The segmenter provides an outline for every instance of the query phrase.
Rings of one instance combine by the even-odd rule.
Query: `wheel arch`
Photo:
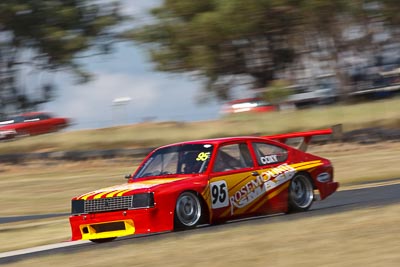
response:
[[[312,185],[314,190],[317,190],[318,188],[315,183],[311,173],[307,171],[303,170],[305,171],[301,171],[295,174],[295,176],[298,175],[303,175],[307,176],[310,181]]]

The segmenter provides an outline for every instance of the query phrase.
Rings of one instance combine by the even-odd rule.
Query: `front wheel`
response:
[[[190,192],[183,192],[178,198],[176,203],[175,212],[175,230],[189,229],[194,227],[199,224],[202,216],[202,208],[201,203],[198,197],[194,193]]]
[[[19,131],[18,131],[16,135],[16,137],[20,138],[25,137],[29,137],[30,135],[31,134],[27,131],[23,130]]]
[[[95,239],[91,239],[89,240],[95,243],[105,243],[113,241],[113,240],[117,238],[115,237],[111,237],[109,238],[105,238]]]
[[[292,180],[289,187],[289,212],[295,212],[304,211],[308,210],[311,206],[313,202],[314,198],[314,192],[312,183],[309,177],[305,174],[297,174]]]

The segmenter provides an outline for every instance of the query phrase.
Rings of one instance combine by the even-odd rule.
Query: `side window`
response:
[[[265,165],[283,162],[287,159],[288,155],[288,153],[285,149],[278,146],[273,145],[265,143],[253,143],[253,148],[256,154],[258,163],[260,165]]]
[[[24,117],[20,116],[15,117],[13,118],[14,122],[15,123],[19,123],[24,122]]]
[[[227,171],[245,168],[253,167],[253,161],[250,154],[248,147],[246,143],[242,143],[240,144],[236,144],[226,145],[219,148],[213,169],[214,172],[218,172]]]
[[[51,118],[49,114],[48,114],[42,113],[44,114],[40,114],[36,117],[40,120],[46,120]]]

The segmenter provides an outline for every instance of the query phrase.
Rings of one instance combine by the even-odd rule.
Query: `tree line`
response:
[[[120,8],[118,4],[88,0],[12,0],[10,1],[1,1],[0,6],[0,117],[16,112],[34,110],[41,104],[52,100],[55,95],[55,83],[51,76],[57,71],[68,71],[79,82],[84,82],[88,80],[90,75],[81,65],[79,58],[88,56],[88,52],[93,53],[108,53],[117,37],[113,30],[124,21],[124,17],[120,14]],[[30,81],[26,76],[33,76],[34,82]]]
[[[339,89],[344,97],[351,87],[343,56],[350,53],[357,54],[366,52],[372,56],[380,53],[383,46],[389,42],[395,43],[399,41],[400,5],[397,0],[356,0],[352,1],[342,0],[196,0],[189,1],[180,0],[164,0],[162,5],[151,10],[151,14],[154,19],[152,23],[130,31],[128,36],[145,47],[156,66],[157,70],[175,73],[189,73],[204,80],[204,88],[221,99],[229,98],[232,87],[246,83],[249,88],[257,89],[264,88],[281,77],[283,73],[305,68],[303,59],[315,56],[330,63],[331,70],[339,81]],[[390,35],[389,40],[377,40],[378,30]]]
[[[131,41],[145,48],[157,71],[192,75],[203,81],[205,91],[221,99],[228,99],[233,87],[244,85],[252,89],[265,88],[284,73],[304,68],[302,59],[315,54],[331,63],[331,68],[340,83],[340,89],[344,95],[349,89],[349,77],[342,60],[343,54],[365,52],[373,55],[379,53],[385,43],[399,43],[400,5],[397,0],[193,0],[165,0],[149,11],[150,20],[146,22],[131,22],[132,27],[124,32],[119,31],[121,24],[130,22],[130,18],[121,15],[121,6],[116,2],[85,0],[15,0],[0,2],[0,117],[17,111],[34,109],[55,97],[55,83],[50,79],[44,79],[34,86],[24,81],[24,73],[50,74],[62,70],[68,71],[80,82],[88,81],[90,74],[81,66],[82,58],[94,53],[110,53],[114,41]],[[387,34],[389,38],[377,40],[377,30]]]

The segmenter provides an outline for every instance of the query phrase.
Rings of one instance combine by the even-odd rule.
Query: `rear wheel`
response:
[[[194,227],[200,223],[202,215],[202,206],[200,201],[198,197],[194,193],[190,192],[184,192],[178,197],[175,208],[175,230],[189,229]]]
[[[304,211],[308,210],[311,206],[313,202],[314,198],[314,194],[313,185],[308,175],[304,174],[297,174],[292,180],[289,187],[289,212],[295,212]]]

